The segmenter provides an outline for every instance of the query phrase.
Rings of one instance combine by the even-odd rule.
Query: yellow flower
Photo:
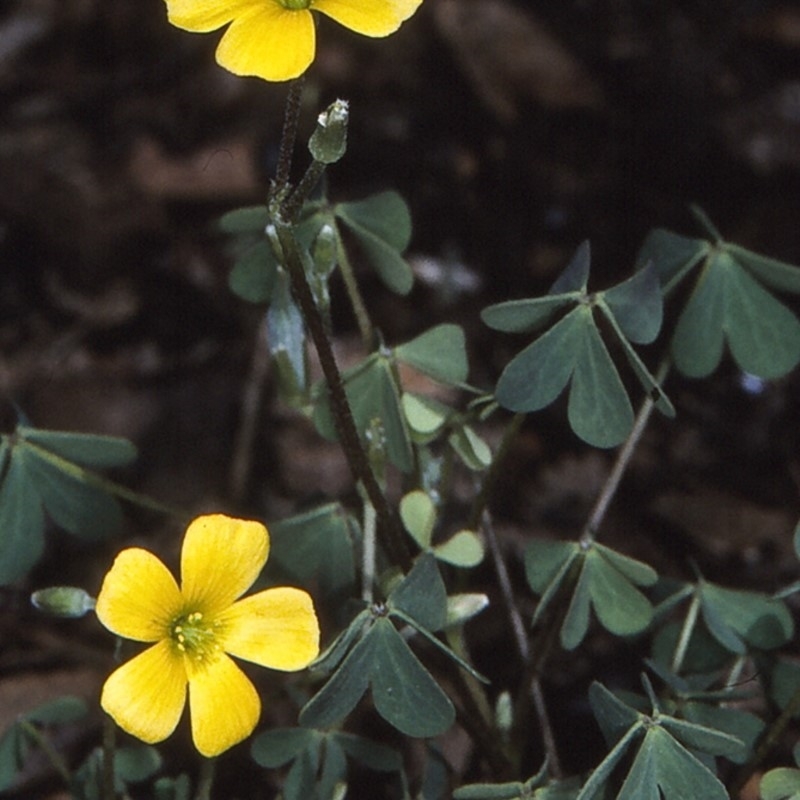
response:
[[[180,588],[166,566],[149,551],[137,548],[122,551],[105,577],[96,605],[96,612],[102,624],[117,635],[153,645],[112,673],[103,687],[101,705],[122,729],[148,743],[163,741],[174,731],[183,712],[188,691],[192,731],[195,746],[204,756],[215,756],[249,736],[260,717],[260,699],[252,683],[227,654],[278,670],[291,671],[305,668],[319,652],[319,626],[309,594],[290,587],[271,588],[238,600],[255,581],[268,557],[269,537],[262,523],[236,519],[219,514],[198,517],[188,526],[182,548]]]
[[[230,24],[219,44],[216,55],[220,65],[237,75],[259,77],[269,81],[284,81],[297,77],[307,69],[315,56],[315,25],[311,10],[317,11],[332,18],[353,31],[370,37],[383,37],[392,33],[416,11],[422,0],[166,0],[169,20],[175,26],[193,32],[208,32]]]

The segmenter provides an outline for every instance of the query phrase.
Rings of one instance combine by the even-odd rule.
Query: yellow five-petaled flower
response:
[[[269,555],[269,535],[260,522],[235,519],[219,514],[198,517],[187,528],[181,555],[181,587],[157,556],[140,548],[123,549],[106,576],[97,599],[96,612],[103,625],[121,637],[154,644],[112,673],[104,685],[100,704],[122,729],[148,743],[160,742],[174,731],[182,714],[188,692],[193,740],[200,753],[214,757],[249,736],[259,720],[261,705],[255,686],[227,654],[273,669],[291,671],[305,668],[319,652],[319,626],[310,595],[299,589],[287,587],[270,588],[239,600],[258,576]]]
[[[306,70],[314,58],[315,46],[315,24],[311,11],[318,11],[356,32],[370,37],[383,37],[395,32],[416,10],[423,0],[166,0],[169,21],[177,27],[194,32],[208,32],[230,24],[219,44],[216,55],[220,65],[237,75],[259,77],[269,81],[284,81],[297,77]]]

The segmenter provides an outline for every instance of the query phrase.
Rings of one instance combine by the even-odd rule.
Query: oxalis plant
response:
[[[601,542],[605,514],[654,410],[669,418],[679,413],[665,389],[670,372],[703,380],[730,357],[741,371],[768,381],[784,377],[800,362],[800,322],[779,296],[800,293],[800,270],[727,241],[697,208],[698,237],[656,228],[646,239],[628,278],[608,288],[593,285],[589,242],[580,243],[546,296],[500,302],[482,310],[484,325],[522,345],[492,388],[472,387],[463,330],[443,321],[407,342],[387,342],[373,322],[353,264],[369,265],[388,290],[403,298],[414,278],[403,254],[411,238],[411,216],[402,198],[392,190],[332,204],[322,175],[345,155],[350,108],[339,99],[321,113],[308,143],[311,159],[300,181],[291,181],[304,72],[314,60],[315,11],[367,36],[386,37],[414,13],[421,0],[166,0],[171,23],[200,33],[228,25],[217,50],[218,63],[235,74],[289,82],[278,168],[262,206],[232,210],[219,221],[237,254],[229,285],[237,296],[264,309],[263,328],[284,403],[341,446],[358,490],[358,504],[332,501],[270,523],[212,513],[187,522],[178,580],[152,553],[137,547],[122,548],[99,587],[47,587],[34,592],[33,603],[44,612],[73,618],[92,613],[120,642],[99,700],[107,720],[96,746],[80,764],[69,763],[55,745],[57,727],[86,717],[86,703],[68,696],[25,712],[0,740],[0,789],[11,788],[32,750],[40,749],[77,798],[153,797],[166,800],[231,796],[214,779],[217,760],[242,741],[265,772],[259,798],[277,784],[284,800],[344,798],[354,769],[377,772],[370,797],[569,800],[616,799],[714,800],[732,797],[757,773],[763,800],[800,797],[800,762],[763,772],[784,753],[789,727],[800,710],[800,668],[789,658],[795,629],[786,601],[800,582],[770,595],[711,583],[695,568],[694,581],[682,582]],[[45,520],[84,540],[112,535],[121,521],[121,499],[185,520],[184,515],[107,479],[102,470],[134,461],[136,448],[122,438],[39,430],[20,412],[17,428],[0,439],[0,582],[21,581],[43,555]],[[592,447],[620,449],[586,524],[565,541],[530,538],[524,553],[525,585],[515,585],[492,527],[491,491],[507,468],[506,457],[524,419],[567,395],[566,416],[574,434]],[[644,652],[639,683],[621,692],[594,680],[585,698],[608,747],[588,774],[565,774],[561,754],[573,744],[556,736],[545,687],[555,657],[577,656],[591,628],[601,626],[612,642]],[[514,686],[474,668],[470,651],[470,623],[490,602],[475,587],[475,570],[487,558],[492,564],[513,648],[502,657],[516,665]],[[236,661],[299,674],[286,691],[295,705],[297,723],[288,727],[260,727],[261,696]],[[333,352],[331,282],[340,281],[359,328],[364,357],[344,371]],[[473,741],[475,783],[455,786],[438,740],[456,725]],[[156,746],[184,724],[190,727],[200,766],[180,774]],[[407,367],[450,389],[457,406],[406,387]],[[474,490],[469,508],[453,499],[453,476],[467,472]],[[493,451],[480,435],[490,416],[503,421],[504,433]],[[324,378],[310,380],[309,349],[315,350]],[[662,359],[653,367],[638,353],[642,344]],[[274,585],[272,563],[290,586]],[[546,753],[543,763],[530,763],[532,749]],[[661,327],[665,304],[675,325]],[[270,586],[246,595],[259,579]],[[533,617],[521,611],[535,598]],[[800,526],[793,540],[800,557]]]

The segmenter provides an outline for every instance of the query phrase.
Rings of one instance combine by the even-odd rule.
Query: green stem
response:
[[[677,675],[681,671],[690,640],[695,628],[701,604],[699,592],[694,592],[691,603],[683,624],[673,657],[671,667],[672,672]]]
[[[376,514],[373,506],[366,497],[363,501],[363,540],[362,549],[363,553],[362,560],[362,598],[368,605],[372,604],[374,599],[375,561]]]
[[[300,182],[283,204],[282,213],[285,219],[293,220],[296,218],[305,202],[310,196],[323,174],[327,165],[321,162],[314,160],[309,166]]]
[[[102,782],[103,780],[103,800],[112,800],[116,797],[115,786],[114,763],[116,743],[116,725],[113,719],[109,715],[105,715],[103,726],[102,751],[103,759]]]
[[[467,527],[472,530],[477,529],[494,487],[501,471],[505,466],[505,459],[525,417],[523,413],[516,413],[505,430],[488,470],[484,476],[483,483],[474,501],[468,518]]]
[[[216,760],[211,758],[203,758],[201,762],[200,771],[197,787],[194,800],[211,800],[211,791],[215,772]]]
[[[800,686],[794,692],[787,705],[773,722],[761,739],[758,746],[753,754],[741,768],[732,782],[730,797],[738,797],[741,790],[760,765],[778,744],[787,728],[796,714],[800,711]]]
[[[189,516],[184,512],[129,489],[97,473],[82,467],[56,454],[37,444],[25,439],[24,447],[35,451],[44,460],[49,462],[63,472],[89,485],[145,508],[173,516],[184,517]]]
[[[389,558],[406,572],[411,567],[411,560],[407,545],[396,518],[376,478],[358,433],[332,346],[326,333],[324,321],[315,301],[306,277],[298,245],[290,224],[276,219],[276,230],[281,246],[284,261],[290,275],[293,291],[317,351],[330,396],[332,414],[337,433],[354,479],[362,484],[378,518],[377,534]]]
[[[371,350],[374,345],[374,332],[372,323],[357,282],[353,268],[346,250],[341,242],[341,238],[337,230],[337,258],[339,269],[345,288],[348,297],[356,319],[362,342],[366,350]]]
[[[42,751],[64,782],[67,787],[71,787],[72,777],[68,767],[65,761],[54,747],[46,736],[32,723],[26,719],[20,719],[18,722],[19,727],[31,738]]]
[[[488,542],[500,588],[510,620],[516,646],[521,659],[526,668],[530,666],[531,652],[522,615],[515,600],[509,574],[498,543],[489,512],[484,510],[482,528]],[[548,758],[548,767],[552,776],[557,779],[563,775],[555,737],[541,686],[540,672],[532,675],[530,683],[530,693],[536,715],[540,725],[543,744]]]
[[[643,403],[635,419],[633,427],[627,439],[620,450],[614,465],[598,498],[579,539],[587,544],[594,541],[624,474],[644,432],[655,407],[655,403],[651,397],[647,397]],[[669,361],[665,360],[660,366],[656,376],[656,380],[660,386],[665,379],[669,369]]]

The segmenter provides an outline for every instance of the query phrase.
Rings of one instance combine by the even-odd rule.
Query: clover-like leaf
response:
[[[451,702],[428,672],[414,655],[388,618],[384,617],[377,619],[343,661],[329,681],[304,707],[300,716],[301,725],[312,727],[327,727],[337,722],[350,712],[369,686],[371,688],[376,709],[389,723],[408,736],[425,737],[437,735],[447,729],[454,720],[454,709]]]
[[[760,593],[727,589],[702,580],[700,587],[701,610],[703,619],[709,631],[720,644],[731,652],[744,655],[748,645],[765,650],[777,648],[789,640],[793,632],[793,621],[785,603]]]
[[[469,530],[460,530],[447,540],[435,546],[433,552],[436,558],[457,567],[475,567],[484,559],[484,544],[476,532]]]
[[[695,265],[699,263],[710,251],[712,246],[709,242],[703,239],[686,237],[661,228],[651,230],[647,236],[637,256],[637,264],[643,266],[647,263],[653,264],[667,293],[681,281]]]
[[[647,344],[654,341],[660,330],[663,313],[663,303],[657,274],[652,264],[648,263],[631,277],[601,294],[627,339],[638,344]]]
[[[270,564],[274,563],[291,579],[305,583],[316,577],[323,595],[343,595],[349,591],[355,581],[355,564],[352,535],[355,523],[339,503],[330,503],[280,521],[270,526],[271,540]]]
[[[232,292],[239,297],[251,303],[264,303],[270,301],[277,277],[278,265],[270,243],[265,238],[253,244],[242,253],[235,262],[228,278],[228,285]]]
[[[589,248],[586,242],[578,250],[572,262],[556,282],[547,297],[489,306],[481,316],[493,328],[508,331],[537,329],[550,322],[558,311],[575,306],[511,360],[500,377],[494,394],[501,405],[515,412],[532,412],[543,408],[553,402],[569,384],[568,419],[575,434],[596,447],[613,447],[625,439],[633,424],[633,412],[630,400],[594,319],[593,309],[597,307],[608,320],[638,379],[663,413],[673,416],[674,410],[630,343],[649,343],[655,338],[660,328],[662,316],[662,294],[654,268],[647,264],[627,281],[602,292],[587,294]]]
[[[375,636],[379,643],[375,650],[376,659],[372,673],[372,692],[376,708],[382,716],[399,730],[410,737],[426,737],[438,735],[451,726],[455,718],[455,712],[451,702],[430,674],[413,654],[406,643],[388,619],[379,619],[375,625]]]
[[[401,500],[399,507],[400,516],[404,526],[408,532],[417,543],[422,550],[430,548],[432,534],[435,524],[437,515],[435,506],[429,494],[420,490],[415,490],[406,494]]]
[[[727,341],[733,359],[743,371],[767,379],[782,377],[800,363],[800,320],[764,287],[795,293],[800,292],[800,269],[719,239],[713,242],[683,237],[661,229],[651,233],[639,255],[640,263],[647,259],[654,261],[666,294],[700,264],[692,291],[678,320],[671,344],[672,353],[677,368],[688,377],[704,377],[712,373],[721,361]]]
[[[410,365],[427,375],[443,383],[457,385],[463,384],[469,375],[464,332],[460,326],[452,324],[442,324],[426,331],[407,343],[397,346],[394,351],[397,360]]]
[[[408,245],[411,237],[411,218],[406,203],[398,193],[389,191],[374,195],[361,201],[341,203],[334,206],[334,212],[357,238],[366,256],[384,284],[394,292],[405,296],[413,286],[413,272],[401,255]]]
[[[653,606],[637,587],[653,585],[658,575],[648,566],[597,543],[585,546],[578,542],[551,543],[536,541],[527,549],[525,558],[526,574],[530,587],[542,596],[534,621],[541,617],[544,608],[559,591],[571,591],[571,596],[561,631],[561,642],[566,650],[574,649],[583,639],[588,629],[591,607],[605,628],[616,635],[628,636],[640,633],[650,624],[653,616]]]
[[[12,434],[0,436],[0,585],[16,580],[27,572],[42,555],[45,510],[57,525],[82,538],[97,538],[115,533],[121,525],[121,511],[117,502],[110,494],[117,487],[88,468],[120,466],[129,463],[136,455],[135,446],[123,438],[36,429],[21,423]]]
[[[690,797],[701,797],[705,800],[728,800],[728,795],[723,784],[707,767],[660,726],[655,726],[648,729],[634,761],[616,800],[684,800]]]
[[[780,767],[769,771],[762,777],[759,787],[760,797],[764,800],[800,800],[800,769]]]
[[[447,599],[446,590],[434,557],[430,552],[422,553],[404,580],[390,593],[387,603],[389,610],[397,609],[431,632],[441,629],[446,621]]]
[[[400,400],[400,391],[397,385],[390,360],[380,353],[375,353],[344,375],[345,389],[359,433],[363,437],[372,429],[377,420],[384,438],[383,446],[391,462],[403,472],[410,472],[413,466],[410,436]],[[337,436],[330,407],[330,401],[326,389],[322,385],[317,388],[314,421],[319,432],[328,439],[336,440]]]

